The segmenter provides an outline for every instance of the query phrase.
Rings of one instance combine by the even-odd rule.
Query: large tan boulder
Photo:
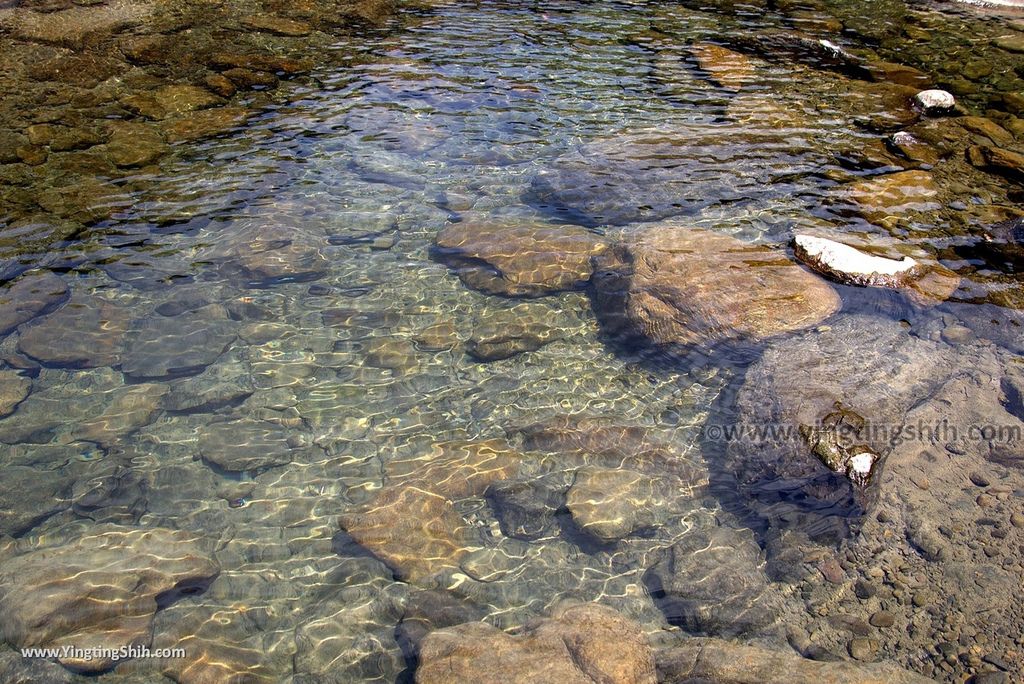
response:
[[[605,250],[608,245],[596,235],[578,226],[555,226],[526,223],[478,222],[461,222],[445,228],[436,238],[437,255],[453,268],[467,286],[487,293],[511,296],[534,297],[577,288],[589,281],[592,272],[591,257]]]
[[[0,558],[0,635],[17,648],[115,649],[151,644],[152,620],[157,611],[178,595],[201,591],[219,574],[219,565],[203,551],[192,534],[160,528],[142,529],[105,525],[92,528],[86,535],[67,543],[31,548],[7,547]],[[65,667],[84,672],[99,672],[115,665],[110,657],[77,657],[73,653],[58,659]]]
[[[438,445],[435,449],[412,458],[393,461],[388,465],[387,482],[372,500],[348,509],[340,517],[340,525],[355,541],[369,550],[404,580],[421,583],[445,569],[458,568],[461,560],[479,543],[477,530],[455,509],[454,500],[481,495],[491,482],[511,477],[517,470],[521,456],[498,439],[482,442],[455,442]]]
[[[838,310],[842,302],[830,284],[791,261],[783,252],[710,231],[669,224],[659,224],[635,232],[597,260],[595,309],[612,333],[639,336],[657,345],[710,345],[729,340],[759,341],[776,335],[814,326]]]
[[[559,608],[552,617],[531,623],[517,635],[509,635],[486,623],[467,623],[431,633],[423,642],[416,678],[417,684],[557,684],[652,684],[656,681],[653,654],[639,626],[607,607],[585,604]]]

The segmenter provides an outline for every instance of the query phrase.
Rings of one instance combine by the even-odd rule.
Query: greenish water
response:
[[[109,218],[12,261],[50,271],[68,287],[0,341],[2,366],[31,382],[31,392],[0,425],[0,467],[16,473],[17,491],[4,492],[2,532],[24,548],[97,534],[106,524],[187,531],[220,566],[219,575],[200,593],[175,599],[155,615],[152,645],[179,646],[256,681],[394,681],[412,676],[420,622],[444,627],[426,605],[440,604],[462,618],[515,629],[567,599],[602,602],[639,621],[658,643],[671,644],[689,626],[663,604],[650,570],[666,551],[722,527],[733,550],[755,542],[775,554],[779,531],[721,478],[720,457],[701,432],[709,417],[720,420],[752,358],[750,350],[676,358],[625,344],[602,331],[585,290],[526,300],[485,295],[467,288],[431,251],[438,231],[459,220],[499,220],[579,224],[611,240],[641,221],[666,219],[780,247],[804,229],[911,247],[962,275],[961,288],[941,307],[921,307],[873,289],[842,288],[843,314],[934,333],[976,318],[1014,319],[1021,287],[1014,267],[976,254],[980,233],[1022,197],[1019,182],[976,169],[960,159],[937,165],[935,206],[878,224],[838,200],[844,184],[873,176],[880,166],[860,161],[860,152],[904,126],[889,121],[891,102],[866,81],[806,63],[752,55],[756,78],[734,91],[712,83],[686,47],[704,41],[736,46],[744,35],[795,27],[832,38],[846,49],[917,67],[958,94],[966,113],[1008,117],[1002,96],[1021,90],[1019,55],[991,47],[990,37],[1012,30],[1006,17],[881,2],[806,7],[640,3],[490,2],[407,13],[403,29],[367,34],[358,49],[346,43],[309,79],[281,85],[284,96],[233,135],[182,147],[155,168],[115,181],[131,200]],[[406,576],[342,530],[347,514],[367,515],[383,488],[409,477],[438,478],[426,465],[455,449],[446,443],[493,438],[526,452],[512,481],[527,493],[470,488],[448,498],[472,542],[425,576]],[[661,487],[640,505],[655,513],[636,533],[605,545],[584,534],[563,503],[582,463],[529,440],[528,427],[561,415],[642,430],[621,439],[585,426],[610,449],[635,454],[638,443],[670,458],[654,468]],[[735,582],[696,568],[723,587],[702,599],[710,611],[747,619],[735,603],[768,601],[772,619],[720,630],[785,647],[785,625],[804,623],[806,597],[830,590],[823,580],[768,577],[758,548],[752,560],[737,559]],[[481,363],[465,353],[465,342],[515,322],[529,326],[546,344],[507,359]],[[950,682],[975,665],[940,666],[927,652],[940,638],[922,630],[914,644],[889,640],[880,656]],[[203,681],[184,664],[134,661],[99,675],[108,681]],[[415,511],[396,511],[388,523],[401,534],[426,534]],[[46,215],[6,225],[5,238],[47,229]],[[512,534],[522,500],[535,503],[533,533]],[[847,537],[829,522],[817,548],[837,549]],[[964,84],[963,67],[979,61],[997,68]],[[819,33],[830,16],[845,22],[846,33]],[[585,447],[608,470],[617,459]]]

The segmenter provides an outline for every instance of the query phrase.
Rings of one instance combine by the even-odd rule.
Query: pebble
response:
[[[838,562],[833,558],[829,558],[822,561],[818,564],[818,569],[827,581],[833,584],[842,584],[846,580],[846,576]]]
[[[995,504],[995,498],[987,494],[982,494],[977,497],[976,502],[978,506],[985,508],[989,507]]]
[[[1024,528],[1024,514],[1018,513],[1013,513],[1010,517],[1010,521],[1011,525],[1016,528]]]
[[[930,489],[930,484],[927,477],[921,474],[911,474],[911,480],[920,490],[926,491]]]
[[[973,471],[969,474],[969,478],[972,483],[979,487],[988,487],[990,483],[989,479],[983,474],[977,471]]]
[[[947,112],[955,107],[955,99],[953,95],[947,91],[935,89],[921,91],[914,96],[914,101],[917,106],[926,113],[931,114],[938,114]]]
[[[886,611],[877,611],[871,615],[869,622],[873,626],[879,628],[887,628],[893,626],[896,617],[891,613]]]
[[[872,597],[877,593],[877,589],[875,585],[863,579],[858,579],[855,584],[854,590],[857,597],[862,600],[866,600]]]
[[[848,643],[848,649],[851,656],[856,660],[865,661],[873,660],[878,647],[878,642],[874,639],[862,637],[855,637]]]

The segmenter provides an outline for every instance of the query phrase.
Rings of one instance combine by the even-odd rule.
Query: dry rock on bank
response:
[[[530,623],[517,636],[509,635],[486,623],[468,623],[433,632],[425,639],[420,652],[421,663],[416,673],[417,684],[439,684],[451,682],[478,682],[482,684],[532,684],[538,682],[563,682],[567,684],[590,684],[595,681],[613,684],[652,684],[656,681],[654,657],[640,626],[608,608],[596,605],[575,605],[556,609],[550,617]]]
[[[580,287],[589,280],[592,272],[591,257],[602,252],[608,246],[598,236],[580,227],[525,224],[509,224],[498,222],[462,222],[447,227],[436,238],[436,252],[440,259],[451,266],[466,285],[483,292],[510,296],[535,297]]]
[[[796,235],[793,241],[795,257],[810,268],[828,278],[844,284],[882,287],[901,290],[914,300],[935,302],[947,299],[959,287],[960,277],[937,264],[926,264],[908,256],[898,259],[875,255],[837,241],[810,235]]]
[[[124,646],[150,644],[153,614],[178,596],[201,591],[219,574],[219,567],[188,533],[156,528],[141,530],[105,524],[91,529],[87,535],[64,544],[6,548],[0,568],[0,632],[5,640],[16,647],[62,648],[69,645],[81,649],[97,648],[116,649]],[[114,666],[112,659],[59,658],[64,667],[85,672],[99,672]]]
[[[657,345],[709,345],[732,340],[756,341],[818,324],[841,308],[839,296],[827,282],[801,268],[783,253],[706,230],[661,224],[634,232],[606,254],[596,259],[595,288],[595,309],[607,329],[615,335],[639,336]]]

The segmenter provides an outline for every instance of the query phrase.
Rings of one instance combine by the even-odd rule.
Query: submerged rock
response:
[[[55,312],[20,329],[18,350],[46,365],[65,367],[86,368],[115,365],[120,361],[128,320],[128,313],[124,308],[97,297],[76,293],[67,304]]]
[[[1024,217],[1018,217],[992,225],[985,230],[983,241],[974,247],[989,255],[993,260],[1008,261],[1016,265],[1024,265]]]
[[[215,361],[235,339],[235,327],[227,318],[226,310],[216,305],[209,305],[175,316],[165,316],[154,314],[144,319],[130,333],[127,347],[122,358],[122,372],[134,379],[155,379],[197,374]]]
[[[271,225],[262,222],[254,226],[245,226],[233,231],[227,229],[224,244],[219,247],[218,252],[239,266],[247,277],[260,284],[311,280],[321,277],[326,271],[329,264],[323,252],[327,244],[300,228],[286,225]]]
[[[562,220],[586,226],[623,225],[644,221],[654,221],[695,212],[722,199],[759,196],[767,191],[759,181],[738,174],[726,181],[708,171],[708,157],[732,157],[744,143],[703,129],[694,131],[658,130],[624,132],[616,136],[588,143],[558,158],[534,177],[525,199],[528,203]]]
[[[7,335],[21,324],[57,306],[68,298],[68,288],[63,279],[49,271],[32,271],[24,274],[7,287],[0,290],[0,337]]]
[[[755,341],[817,324],[840,309],[840,297],[825,281],[803,270],[779,251],[704,230],[664,224],[637,231],[596,261],[594,309],[612,333],[640,336],[657,345],[711,345],[730,340]]]
[[[771,61],[796,62],[815,68],[836,71],[859,78],[867,79],[871,77],[871,73],[862,60],[831,41],[807,36],[794,32],[764,32],[760,33],[738,33],[729,37],[729,44],[739,50],[757,55]]]
[[[134,94],[121,99],[123,104],[137,114],[150,119],[164,119],[201,109],[205,109],[224,103],[223,99],[202,87],[188,84],[163,85],[150,92]]]
[[[778,602],[770,592],[761,551],[749,530],[740,530],[724,527],[691,530],[665,552],[664,556],[651,567],[645,576],[645,580],[658,605],[672,624],[679,625],[691,632],[730,636],[758,631],[777,618]]]
[[[150,383],[141,383],[127,386],[117,391],[100,415],[82,422],[75,426],[73,433],[76,439],[94,442],[104,447],[113,447],[130,434],[151,422],[160,410],[163,398],[170,389],[164,384]]]
[[[874,223],[883,223],[911,212],[922,212],[939,210],[941,206],[937,200],[938,189],[930,172],[918,170],[909,170],[866,179],[850,184],[842,189],[843,197],[851,202],[866,219]]]
[[[460,442],[439,444],[434,451],[413,459],[393,461],[388,465],[388,482],[371,501],[349,508],[338,518],[342,529],[386,564],[403,580],[422,584],[443,570],[456,568],[472,547],[479,544],[479,533],[455,508],[453,501],[471,496],[480,496],[492,482],[508,478],[516,472],[521,456],[500,440],[484,442]]]
[[[423,642],[416,677],[417,684],[438,684],[450,682],[478,682],[482,684],[524,684],[536,682],[563,682],[567,684],[602,682],[621,684],[652,684],[656,681],[653,655],[640,626],[603,606],[585,604],[559,607],[549,618],[533,622],[514,637],[484,622],[468,623],[432,632]]]
[[[557,517],[565,502],[565,493],[570,484],[556,474],[544,477],[534,477],[523,480],[499,480],[487,488],[486,495],[502,530],[507,537],[529,541],[556,534],[558,527]]]
[[[738,90],[753,80],[755,75],[755,69],[753,64],[747,56],[724,47],[710,43],[700,43],[689,46],[689,49],[701,70],[707,73],[711,81],[723,88],[731,90]]]
[[[19,375],[15,372],[3,370],[0,374],[0,418],[6,417],[15,411],[17,407],[29,394],[32,384],[30,380]]]
[[[65,543],[44,542],[37,547],[27,546],[23,552],[15,548],[6,549],[0,571],[0,632],[6,640],[17,647],[108,649],[149,644],[152,638],[151,627],[154,614],[177,597],[203,591],[219,573],[219,566],[206,554],[191,534],[158,528],[138,529],[106,525],[91,528],[86,535]],[[99,672],[109,669],[116,663],[108,658],[86,659],[71,657],[57,659],[67,668],[84,672]]]
[[[914,337],[896,321],[851,316],[838,319],[827,330],[806,333],[772,343],[748,370],[736,399],[735,434],[726,444],[723,464],[738,489],[737,495],[744,505],[781,527],[796,527],[811,535],[829,538],[846,535],[877,500],[879,475],[892,440],[898,440],[907,412],[924,396],[931,396],[955,364],[948,346]]]
[[[551,327],[541,319],[540,313],[529,309],[521,310],[513,309],[506,311],[499,311],[482,317],[475,326],[465,344],[466,352],[476,360],[485,362],[506,359],[528,351],[533,351],[563,338],[562,330]]]
[[[671,487],[666,478],[652,478],[632,470],[585,467],[577,471],[575,479],[566,496],[566,505],[578,527],[601,543],[610,543],[626,537],[639,530],[659,525],[669,516],[668,503]]]
[[[63,469],[48,469],[6,464],[2,467],[4,487],[0,489],[0,534],[15,536],[24,534],[44,520],[68,507],[67,497],[74,481],[74,476]]]
[[[826,277],[844,284],[881,287],[906,290],[912,298],[929,298],[938,301],[948,298],[959,286],[960,278],[955,274],[935,264],[928,266],[908,256],[903,256],[900,260],[870,254],[849,245],[824,238],[808,235],[796,235],[793,240],[795,255],[799,260]]]
[[[770,650],[760,646],[747,645],[711,638],[692,638],[679,645],[656,653],[659,681],[668,684],[680,684],[697,681],[725,684],[744,684],[757,681],[762,684],[818,684],[822,682],[843,682],[847,684],[925,684],[934,681],[890,663],[856,663],[848,661],[828,662],[806,659],[793,652]]]
[[[557,226],[526,224],[507,224],[499,222],[462,222],[447,227],[438,236],[436,242],[438,256],[453,268],[466,285],[490,294],[532,297],[578,288],[588,281],[592,272],[591,257],[603,251],[607,245],[597,235],[576,226]]]
[[[239,420],[211,423],[203,426],[197,436],[196,447],[198,453],[204,460],[230,472],[249,472],[290,463],[299,450],[292,447],[295,432],[273,423],[245,418]]]
[[[557,415],[541,422],[508,429],[509,436],[520,435],[526,450],[557,453],[564,467],[578,467],[582,465],[592,465],[602,468],[616,469],[621,468],[659,476],[671,476],[691,489],[680,488],[678,493],[693,495],[707,483],[707,472],[703,464],[679,452],[678,448],[645,426],[624,424],[620,417]]]

